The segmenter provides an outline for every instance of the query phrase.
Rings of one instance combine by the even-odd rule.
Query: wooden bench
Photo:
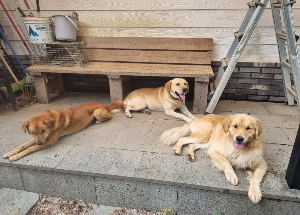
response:
[[[40,103],[49,103],[49,93],[57,90],[61,93],[65,92],[64,84],[62,76],[63,73],[90,74],[98,74],[107,75],[109,81],[111,101],[118,99],[122,101],[131,90],[130,83],[130,76],[161,76],[173,78],[178,77],[190,77],[195,78],[194,90],[193,113],[204,113],[207,105],[207,99],[209,79],[214,75],[211,67],[212,47],[213,42],[211,38],[134,38],[130,37],[126,38],[90,37],[78,37],[78,41],[86,41],[88,50],[93,62],[85,67],[67,67],[43,65],[35,65],[31,66],[27,69],[34,79],[36,90],[36,95]],[[46,73],[51,73],[53,81],[46,83]]]

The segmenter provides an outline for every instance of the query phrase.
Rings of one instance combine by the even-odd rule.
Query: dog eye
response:
[[[41,133],[44,133],[45,131],[46,130],[42,130]]]
[[[248,127],[247,126],[246,130],[250,130],[252,128]]]
[[[180,86],[180,83],[177,83],[176,86]]]
[[[185,87],[187,84],[188,83],[184,83]]]
[[[235,125],[232,127],[236,128],[239,126]]]

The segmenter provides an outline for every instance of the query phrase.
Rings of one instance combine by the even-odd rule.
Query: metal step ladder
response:
[[[273,17],[281,66],[285,87],[286,98],[288,105],[294,105],[294,100],[299,101],[300,91],[300,73],[299,60],[296,42],[297,38],[295,36],[292,13],[292,5],[297,1],[285,0],[271,0],[271,6]],[[243,22],[238,32],[234,33],[235,38],[225,58],[221,60],[222,64],[218,72],[218,76],[216,78],[214,83],[216,90],[213,94],[213,96],[206,110],[205,114],[209,114],[212,113],[234,69],[255,28],[269,1],[270,0],[255,0],[248,3],[249,9]],[[285,31],[284,32],[281,20],[281,12],[282,10],[282,14]],[[292,84],[290,76],[290,72],[293,74],[294,86]],[[300,114],[300,105],[298,105],[299,112]],[[288,51],[288,55],[286,51],[286,47]]]

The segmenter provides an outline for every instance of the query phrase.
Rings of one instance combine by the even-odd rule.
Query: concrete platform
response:
[[[75,134],[61,138],[55,146],[28,156],[14,162],[9,161],[0,157],[0,187],[4,187],[46,194],[64,198],[73,198],[82,199],[90,203],[110,206],[146,209],[159,211],[163,208],[169,208],[181,215],[193,214],[198,215],[222,212],[226,214],[297,214],[300,210],[300,191],[289,189],[284,179],[292,148],[299,124],[298,110],[296,106],[291,107],[284,104],[274,103],[248,102],[240,102],[223,100],[218,103],[214,113],[224,115],[239,113],[250,113],[262,121],[264,130],[262,139],[265,144],[265,156],[270,171],[266,175],[261,186],[263,195],[262,201],[255,205],[246,197],[249,184],[246,180],[247,174],[243,171],[236,171],[240,181],[239,186],[234,186],[228,183],[223,174],[214,168],[210,160],[203,151],[196,151],[196,162],[188,162],[184,150],[182,156],[175,156],[171,147],[161,145],[158,140],[159,135],[165,130],[177,126],[181,126],[186,122],[167,117],[161,112],[154,112],[150,115],[134,112],[132,119],[128,119],[124,112],[119,112],[110,120],[101,124],[92,124],[85,129]],[[54,109],[71,107],[90,102],[99,102],[106,105],[110,103],[108,94],[101,94],[81,92],[70,92],[56,98],[49,104],[35,104],[15,112],[11,110],[0,110],[0,148],[1,156],[32,137],[22,131],[22,124],[33,115],[48,109]],[[188,102],[189,110],[192,104]]]

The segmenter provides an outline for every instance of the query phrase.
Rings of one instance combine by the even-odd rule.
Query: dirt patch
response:
[[[86,203],[82,200],[65,200],[61,198],[54,197],[47,195],[43,194],[39,194],[40,197],[38,202],[27,215],[97,215],[92,212],[93,208],[93,204]],[[136,209],[131,209],[123,207],[120,207],[108,214],[100,214],[103,215],[163,215],[167,214],[174,215],[171,213],[165,213],[153,211],[148,211]]]
[[[16,102],[18,110],[19,109],[23,107],[30,106],[33,104],[38,102],[38,101],[35,95],[36,93],[35,88],[34,86],[30,86],[25,88],[25,93],[24,93],[21,91],[15,92]],[[9,101],[5,99],[3,100],[5,101],[4,105],[2,101],[0,101],[0,107],[4,109],[13,109],[12,103]],[[7,99],[8,98],[8,94],[6,94]]]
[[[89,212],[93,209],[92,204],[85,203],[84,201],[80,200],[63,200],[63,199],[42,194],[39,194],[40,198],[38,202],[33,208],[28,215],[89,215]]]

